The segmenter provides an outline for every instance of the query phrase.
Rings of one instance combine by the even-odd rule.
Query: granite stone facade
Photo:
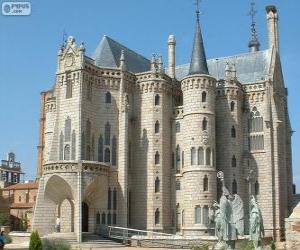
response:
[[[218,171],[224,171],[226,187],[233,193],[238,193],[247,205],[250,193],[255,194],[262,212],[267,235],[280,239],[284,232],[284,218],[289,216],[292,203],[291,130],[287,105],[287,92],[284,83],[280,62],[277,9],[273,6],[268,6],[267,11],[270,44],[268,50],[260,51],[251,49],[249,53],[223,58],[206,60],[198,14],[191,65],[175,65],[176,41],[173,35],[168,38],[169,64],[166,71],[160,56],[149,60],[111,39],[105,36],[96,50],[93,59],[86,55],[84,44],[78,45],[72,36],[59,51],[55,85],[51,90],[42,93],[41,104],[40,138],[38,168],[39,188],[34,216],[33,227],[45,234],[53,232],[56,218],[60,216],[62,232],[74,232],[80,242],[82,231],[93,232],[106,225],[114,225],[139,229],[194,235],[214,235],[214,226],[211,221],[212,203],[221,195],[220,184],[216,177]]]

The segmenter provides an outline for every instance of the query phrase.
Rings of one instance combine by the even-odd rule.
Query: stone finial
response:
[[[73,36],[69,36],[67,42],[68,45],[73,45],[75,42],[75,38]]]
[[[174,79],[176,76],[175,68],[176,60],[175,52],[176,40],[174,35],[172,34],[170,34],[168,40],[168,73],[170,77]]]
[[[79,50],[85,52],[85,46],[84,42],[81,42],[80,47],[79,45]]]
[[[120,66],[121,70],[124,70],[122,71],[126,70],[125,55],[125,51],[123,50],[121,51],[120,62]]]
[[[172,34],[170,34],[168,38],[168,45],[176,45],[176,40],[174,35]]]

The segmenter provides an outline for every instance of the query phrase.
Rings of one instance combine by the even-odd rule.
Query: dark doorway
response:
[[[88,232],[88,224],[89,214],[88,216],[89,211],[87,210],[89,210],[88,205],[84,202],[82,202],[82,232]]]

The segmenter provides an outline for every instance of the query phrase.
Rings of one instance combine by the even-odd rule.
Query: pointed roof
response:
[[[196,14],[197,15],[195,32],[194,39],[193,49],[192,54],[189,72],[189,75],[200,74],[209,74],[206,58],[203,40],[200,26],[199,15],[199,11],[197,11]]]
[[[150,61],[141,55],[126,47],[107,36],[104,36],[99,44],[96,49],[93,56],[96,65],[100,67],[111,68],[118,68],[120,65],[120,59],[122,51],[123,50],[126,57],[126,69],[131,72],[135,73],[149,71],[150,69]]]

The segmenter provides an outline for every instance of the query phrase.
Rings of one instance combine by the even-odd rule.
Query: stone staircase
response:
[[[71,249],[79,249],[84,250],[99,249],[120,248],[124,247],[124,245],[120,243],[100,236],[95,234],[89,233],[83,233],[83,242],[79,244],[77,242],[75,233],[52,233],[42,238],[52,241],[50,240],[53,240],[60,241],[69,243],[71,245]]]

